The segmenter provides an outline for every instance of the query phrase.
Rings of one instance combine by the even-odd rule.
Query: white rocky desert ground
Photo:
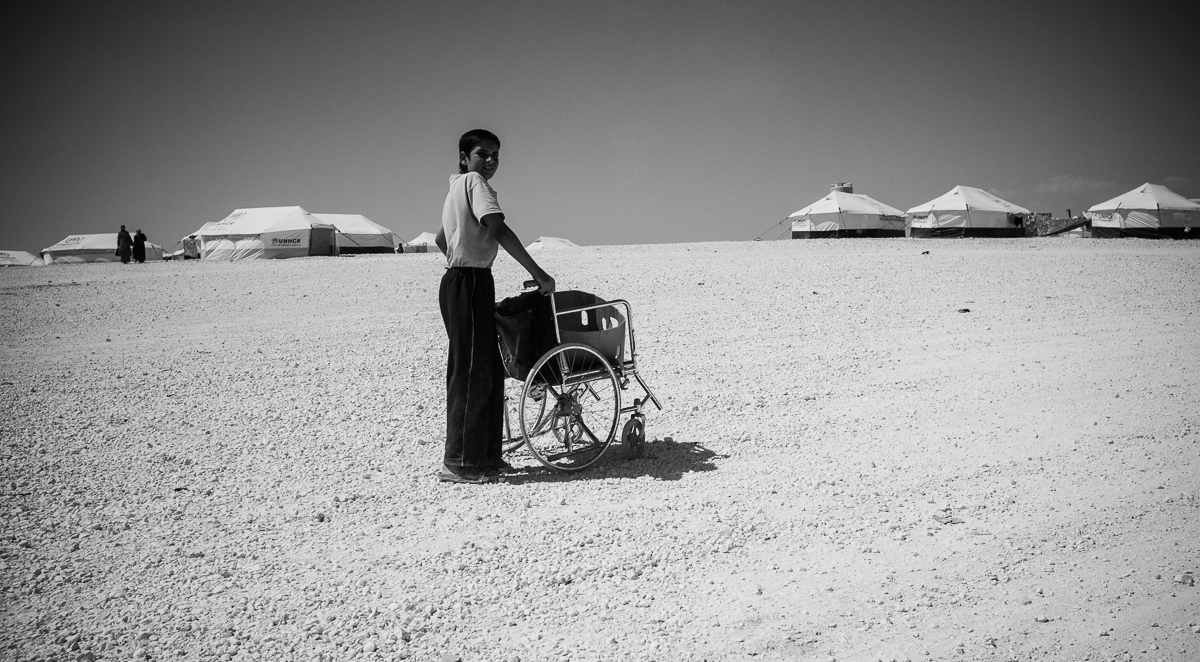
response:
[[[551,474],[518,457],[521,470],[503,485],[469,486],[436,483],[443,431],[445,339],[435,298],[443,263],[436,254],[217,263],[108,264],[0,270],[0,416],[3,528],[0,544],[0,658],[7,660],[841,660],[1200,660],[1200,473],[1200,242],[1034,238],[1017,240],[835,240],[592,247],[538,255],[560,286],[632,302],[642,373],[666,407],[647,416],[647,456],[629,461],[615,444],[599,467],[574,475]],[[504,257],[495,269],[501,297],[516,293],[525,275]]]

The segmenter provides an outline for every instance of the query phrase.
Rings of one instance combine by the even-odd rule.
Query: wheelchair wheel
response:
[[[618,381],[610,365],[599,352],[583,344],[567,343],[554,348],[540,358],[526,380],[518,408],[520,427],[528,450],[538,461],[557,470],[579,471],[595,463],[610,445],[615,436],[621,411]]]

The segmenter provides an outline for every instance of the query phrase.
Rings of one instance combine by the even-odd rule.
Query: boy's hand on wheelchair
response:
[[[547,274],[543,273],[534,280],[523,281],[523,288],[537,288],[541,294],[546,295],[553,293],[555,290],[555,280]]]

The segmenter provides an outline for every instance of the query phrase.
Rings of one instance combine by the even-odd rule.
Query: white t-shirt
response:
[[[449,190],[443,209],[442,226],[446,238],[448,266],[453,267],[490,268],[498,252],[498,244],[479,219],[491,213],[503,213],[498,204],[496,193],[478,172],[451,175]]]

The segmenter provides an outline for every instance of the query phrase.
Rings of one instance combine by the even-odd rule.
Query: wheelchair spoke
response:
[[[559,418],[557,405],[551,412],[544,413],[538,421],[533,430],[529,431],[529,436],[539,436],[555,429],[555,421]]]

